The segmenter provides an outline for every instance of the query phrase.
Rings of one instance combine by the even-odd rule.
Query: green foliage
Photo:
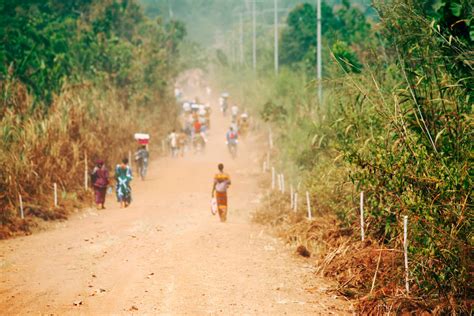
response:
[[[216,52],[216,58],[219,65],[222,66],[226,67],[229,66],[229,62],[227,57],[226,55],[221,49],[217,49]]]
[[[338,60],[346,71],[352,71],[357,72],[361,67],[360,58],[349,45],[355,46],[359,50],[369,47],[372,43],[374,35],[371,31],[371,27],[366,16],[358,7],[352,7],[348,1],[343,1],[343,5],[339,9],[335,11],[326,2],[322,2],[321,6],[322,16],[322,34],[326,43],[332,49],[336,49],[335,55]],[[297,6],[288,14],[287,23],[288,27],[283,30],[281,37],[281,59],[282,64],[293,65],[303,62],[310,71],[316,66],[316,13],[315,8],[311,5],[307,3]],[[323,59],[328,64],[327,60],[330,60],[328,52],[323,51]]]
[[[332,52],[334,56],[339,64],[346,72],[361,73],[362,66],[359,61],[354,51],[346,43],[341,41],[338,41],[333,44],[332,48]]]
[[[271,122],[276,123],[285,119],[287,115],[287,112],[285,108],[281,105],[277,105],[272,102],[273,101],[267,101],[263,106],[263,108],[260,114],[262,119],[266,122]]]
[[[390,249],[403,249],[403,216],[408,215],[409,260],[411,295],[421,297],[431,311],[469,313],[469,303],[472,299],[473,223],[473,181],[472,86],[472,43],[467,26],[471,23],[472,4],[468,1],[437,1],[393,0],[376,3],[381,18],[378,35],[358,23],[366,31],[354,34],[339,32],[331,46],[335,58],[325,65],[334,75],[324,83],[324,103],[316,105],[315,86],[298,67],[281,71],[278,76],[241,77],[235,78],[233,95],[238,94],[244,104],[256,103],[263,118],[271,124],[278,146],[278,170],[284,170],[289,181],[302,181],[317,199],[317,209],[336,213],[343,223],[359,231],[358,193],[365,191],[366,234]],[[384,302],[379,305],[381,311],[388,295],[397,295],[404,287],[403,271],[394,269],[391,273],[391,288],[374,289],[372,294]],[[284,45],[306,46],[303,34],[288,35],[306,30],[298,25],[298,18],[291,17]],[[345,16],[346,25],[359,25],[348,20],[362,21],[346,3],[335,16]],[[298,6],[293,13],[311,22],[309,7]],[[306,57],[300,51],[292,54],[294,65],[303,62]],[[360,49],[373,47],[375,38],[382,46],[370,51]],[[355,62],[365,54],[363,69]],[[331,71],[342,66],[346,72]],[[362,287],[371,288],[370,279]],[[227,79],[222,82],[227,87],[231,81]],[[284,110],[285,116],[273,115]]]
[[[289,64],[302,61],[311,50],[310,48],[316,46],[316,17],[314,9],[310,4],[303,4],[298,6],[289,13],[287,20],[288,29],[287,29],[282,33],[281,50],[281,59],[282,64]]]
[[[98,4],[86,0],[69,2],[65,4],[53,0],[47,1],[29,0],[27,1],[2,1],[0,15],[0,38],[9,44],[0,46],[0,77],[3,81],[8,78],[20,80],[36,98],[37,103],[46,109],[53,100],[53,96],[59,94],[66,82],[76,82],[109,80],[123,90],[125,100],[132,98],[137,86],[141,86],[144,81],[150,86],[157,77],[161,78],[160,93],[164,95],[166,87],[163,83],[176,72],[177,48],[187,32],[182,23],[174,21],[164,24],[159,21],[153,23],[145,18],[140,7],[135,1],[123,0],[107,0]],[[150,52],[153,56],[141,55],[143,51]],[[137,69],[147,70],[142,74]]]
[[[174,20],[164,23],[163,19],[149,20],[143,13],[136,0],[73,0],[69,1],[47,0],[0,1],[0,39],[5,45],[0,45],[0,140],[0,164],[4,167],[0,178],[0,208],[0,225],[8,225],[16,219],[14,210],[18,209],[18,193],[22,193],[24,200],[46,209],[50,204],[44,193],[49,191],[52,182],[56,182],[67,191],[75,191],[82,188],[84,152],[88,152],[90,161],[99,157],[107,160],[110,166],[134,144],[131,135],[138,131],[146,131],[158,138],[164,129],[173,127],[177,115],[174,97],[170,95],[172,85],[180,67],[179,47],[187,33],[183,23]],[[155,124],[162,119],[163,124]]]

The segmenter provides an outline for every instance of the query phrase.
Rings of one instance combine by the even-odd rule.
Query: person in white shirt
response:
[[[235,121],[237,117],[239,110],[237,106],[237,105],[234,104],[231,108],[232,120]]]
[[[176,130],[173,130],[168,137],[169,144],[171,149],[171,155],[172,157],[176,157],[178,152],[178,137],[175,131]]]

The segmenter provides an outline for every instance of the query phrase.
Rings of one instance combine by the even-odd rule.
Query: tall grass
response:
[[[379,311],[421,309],[429,311],[467,312],[472,295],[472,281],[470,263],[472,259],[472,167],[472,102],[469,106],[469,91],[443,68],[443,63],[436,57],[430,58],[431,67],[424,67],[425,75],[416,72],[394,51],[394,63],[387,65],[385,60],[376,60],[373,65],[366,65],[363,74],[338,73],[336,63],[329,70],[334,78],[324,82],[325,94],[323,105],[315,102],[316,87],[301,74],[283,70],[278,77],[270,76],[256,77],[251,73],[222,72],[220,82],[245,105],[254,104],[254,115],[264,114],[276,136],[277,149],[273,152],[274,164],[279,170],[285,170],[288,180],[310,191],[315,210],[320,216],[332,218],[336,214],[341,227],[351,228],[349,242],[354,242],[352,249],[359,251],[371,245],[360,246],[358,200],[359,191],[364,191],[366,196],[366,231],[368,238],[384,249],[382,263],[388,260],[395,264],[385,265],[383,277],[379,277],[374,290],[375,308]],[[338,242],[332,246],[325,237],[313,237],[314,226],[282,212],[281,199],[277,198],[267,204],[273,218],[268,221],[284,228],[290,242],[304,242],[315,248],[324,248],[323,257],[327,254],[336,258],[331,260],[365,275],[362,279],[355,275],[342,279],[341,286],[358,288],[360,298],[369,293],[377,263],[357,260],[345,260],[353,254]],[[400,256],[384,256],[403,249],[403,215],[409,215],[409,259],[411,294],[408,298],[404,292],[404,276]],[[365,252],[368,256],[381,254],[375,248]],[[335,267],[338,274],[345,273],[343,266]],[[318,229],[334,229],[333,224],[319,227]],[[421,49],[415,53],[421,54],[416,60],[421,60],[425,51]],[[361,266],[372,274],[361,271]]]
[[[152,141],[160,138],[176,121],[176,107],[173,100],[157,100],[158,106],[150,109],[131,104],[125,108],[117,90],[111,86],[95,87],[85,85],[66,88],[54,101],[47,115],[33,109],[29,96],[18,82],[3,86],[4,95],[9,96],[3,101],[10,106],[5,106],[0,121],[0,164],[2,168],[0,179],[1,192],[0,197],[0,224],[4,229],[4,238],[9,235],[5,228],[9,226],[13,229],[17,228],[19,206],[18,197],[20,193],[26,206],[27,216],[36,214],[40,210],[54,213],[52,206],[52,184],[57,183],[60,191],[69,192],[82,192],[84,188],[84,159],[88,156],[88,168],[92,169],[95,159],[104,159],[109,170],[124,157],[128,156],[128,151],[135,149],[136,144],[132,137],[134,132],[147,132],[151,134]],[[65,212],[60,207],[56,212]]]

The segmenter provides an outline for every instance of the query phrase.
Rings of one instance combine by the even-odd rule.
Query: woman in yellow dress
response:
[[[231,181],[229,175],[224,172],[224,166],[221,162],[218,166],[219,173],[215,175],[213,184],[212,193],[212,197],[216,196],[215,197],[217,201],[218,211],[221,222],[225,222],[227,218],[228,205],[227,196],[227,188],[231,185]]]

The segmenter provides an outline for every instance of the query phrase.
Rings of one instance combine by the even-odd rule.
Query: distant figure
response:
[[[205,125],[202,125],[199,120],[194,121],[193,129],[192,144],[194,149],[194,153],[202,152],[205,150],[205,146],[207,141],[205,135]]]
[[[182,130],[178,135],[178,151],[180,156],[183,157],[186,149],[187,136],[186,131],[187,130],[183,129]]]
[[[213,199],[214,195],[217,201],[218,212],[221,222],[225,222],[227,219],[228,206],[227,191],[231,183],[230,176],[226,173],[224,173],[224,166],[221,162],[218,166],[219,173],[215,174],[213,185],[211,196]]]
[[[132,171],[128,164],[129,162],[127,158],[123,158],[122,163],[117,165],[115,169],[116,191],[117,199],[120,204],[121,208],[127,207],[131,202],[131,188],[130,183],[132,180]]]
[[[141,145],[135,154],[135,160],[138,168],[138,172],[142,180],[144,180],[146,175],[148,164],[149,157],[149,153],[145,145]]]
[[[240,117],[237,122],[237,126],[239,134],[244,138],[245,138],[248,132],[249,124],[248,115],[245,111],[244,113],[240,115]]]
[[[229,94],[227,93],[223,93],[221,96],[220,100],[219,98],[219,102],[221,109],[222,112],[225,118],[226,114],[226,113],[228,105],[228,100]]]
[[[178,137],[175,131],[176,130],[173,130],[168,137],[169,144],[171,149],[171,155],[172,157],[176,157],[177,156],[178,148]]]
[[[103,160],[98,160],[93,170],[91,175],[93,188],[95,193],[95,202],[97,206],[97,209],[105,209],[105,201],[107,189],[109,182],[109,174],[106,168]]]
[[[207,129],[210,129],[211,128],[211,124],[210,120],[211,116],[211,108],[209,104],[206,104],[205,107],[206,112],[205,116],[207,125]]]
[[[239,109],[237,105],[234,104],[231,108],[232,120],[233,121],[235,121],[237,118],[238,112],[239,114]]]
[[[227,133],[226,134],[226,140],[229,152],[231,154],[232,158],[235,158],[237,154],[238,134],[236,130],[231,125]]]

